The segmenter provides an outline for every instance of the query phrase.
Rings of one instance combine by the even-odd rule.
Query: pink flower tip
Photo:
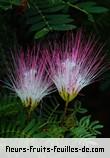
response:
[[[9,88],[17,94],[17,95],[21,100],[24,105],[32,110],[37,106],[42,99],[44,97],[50,93],[51,93],[53,89],[51,81],[50,81],[47,73],[46,72],[46,62],[45,58],[39,57],[38,53],[37,51],[37,56],[34,49],[32,50],[28,49],[28,51],[24,53],[24,51],[22,50],[20,50],[19,55],[18,53],[16,57],[13,57],[13,71],[11,68],[11,71],[9,75],[10,81],[12,83],[7,83],[8,87]]]
[[[52,53],[50,55],[50,50],[47,50],[48,62],[48,63],[50,70],[51,78],[56,86],[58,90],[61,97],[67,102],[69,102],[73,100],[78,94],[82,89],[84,87],[90,84],[96,80],[102,73],[105,68],[104,63],[104,55],[101,54],[103,46],[98,44],[98,43],[93,36],[92,36],[87,39],[85,37],[85,36],[80,29],[80,31],[78,31],[74,39],[72,35],[66,37],[68,38],[64,40],[67,42],[62,41],[64,42],[60,43],[59,41],[59,44],[55,43],[51,46]]]

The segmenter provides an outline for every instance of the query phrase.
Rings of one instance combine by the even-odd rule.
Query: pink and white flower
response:
[[[65,43],[66,42],[59,44],[52,45],[51,49],[52,51],[51,55],[50,56],[48,51],[47,55],[48,53],[48,64],[50,68],[51,79],[52,79],[58,90],[60,95],[66,102],[70,102],[71,101],[76,97],[83,87],[87,86],[93,82],[100,76],[104,69],[104,56],[101,54],[103,46],[98,45],[97,41],[95,41],[95,38],[90,37],[89,39],[85,39],[83,33],[82,35],[82,31],[80,31],[76,34],[76,38],[67,38],[67,42]]]
[[[50,93],[53,89],[51,85],[51,81],[49,80],[48,75],[45,70],[46,62],[45,58],[39,58],[37,54],[36,56],[34,51],[32,51],[28,50],[26,56],[25,53],[22,51],[20,51],[20,55],[17,55],[15,59],[13,56],[13,73],[11,68],[11,74],[10,72],[9,76],[11,83],[8,84],[8,88],[12,88],[10,89],[13,90],[21,100],[25,106],[30,108],[32,110],[37,106],[42,99],[44,97]]]

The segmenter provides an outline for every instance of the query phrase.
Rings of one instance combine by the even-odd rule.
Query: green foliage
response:
[[[16,115],[19,111],[20,113],[20,108],[22,108],[22,106],[20,106],[17,98],[16,97],[8,96],[8,98],[5,94],[5,96],[0,97],[0,117],[6,117],[12,115]]]
[[[95,22],[94,16],[91,14],[99,14],[108,12],[109,9],[105,8],[106,7],[99,6],[95,3],[97,2],[90,1],[86,1],[88,2],[79,2],[75,5],[71,3],[67,2],[68,5],[78,10],[86,15],[87,15],[89,21],[94,22]]]
[[[31,32],[35,32],[35,36],[34,34],[35,39],[42,37],[47,34],[51,31],[60,31],[71,30],[77,27],[73,24],[73,21],[75,20],[72,19],[68,13],[69,12],[63,12],[63,11],[66,7],[68,10],[68,6],[63,3],[62,2],[61,0],[53,1],[55,2],[51,1],[45,1],[45,4],[44,1],[37,1],[33,3],[30,0],[30,7],[27,11],[26,14],[27,20],[27,24],[30,26],[29,31]]]
[[[63,138],[66,130],[65,127],[61,127],[58,123],[50,123],[52,124],[48,124],[47,129],[45,132],[48,138],[54,138],[52,137],[57,138]]]
[[[37,138],[41,137],[46,138],[59,138],[68,137],[79,138],[94,137],[99,134],[100,134],[99,129],[103,127],[104,126],[100,125],[98,121],[95,121],[91,122],[89,116],[82,117],[79,121],[77,118],[77,115],[82,114],[86,112],[86,109],[85,109],[81,107],[81,104],[78,100],[75,104],[75,108],[73,109],[68,109],[68,113],[66,117],[64,117],[63,112],[64,111],[59,109],[59,104],[55,97],[50,99],[51,104],[49,106],[48,104],[43,107],[45,108],[40,108],[40,105],[36,112],[31,113],[31,116],[28,115],[27,110],[23,108],[19,99],[11,96],[9,97],[5,96],[0,99],[0,119],[1,117],[0,126],[0,137],[11,138],[9,137],[18,138]],[[68,135],[67,136],[65,135],[68,131]]]
[[[0,137],[9,138],[7,137],[12,138],[29,138],[38,136],[35,134],[38,132],[37,129],[37,123],[35,123],[35,120],[32,120],[24,127],[21,126],[21,127],[16,124],[9,123],[5,122],[3,125],[1,122],[0,129]]]
[[[6,11],[11,10],[12,12],[11,19],[15,18],[15,22],[19,25],[21,30],[20,31],[24,33],[24,36],[29,37],[34,36],[34,39],[39,39],[49,34],[47,33],[58,31],[64,31],[76,29],[78,27],[77,24],[77,18],[79,19],[80,17],[76,17],[77,13],[75,16],[74,11],[86,15],[88,18],[89,22],[95,23],[94,13],[95,14],[103,14],[110,10],[105,7],[99,5],[92,1],[80,2],[81,1],[67,0],[47,0],[41,1],[29,0],[28,3],[27,9],[23,12],[17,11],[17,6],[19,7],[21,3],[21,1],[19,0],[1,0],[0,3],[0,9],[5,12],[7,12],[7,17],[10,16],[9,12]],[[19,12],[20,16],[18,16],[18,12]],[[9,26],[5,24],[7,28]],[[82,25],[82,20],[81,23],[80,25]],[[7,19],[6,17],[5,21]],[[16,5],[16,10],[15,8]]]
[[[56,0],[52,1],[52,0],[39,1],[31,1],[33,0],[29,1],[29,7],[25,13],[26,23],[28,25],[29,31],[30,33],[34,34],[34,38],[37,39],[38,39],[45,36],[46,35],[50,32],[55,31],[61,31],[72,30],[76,28],[77,27],[75,23],[74,16],[72,17],[69,11],[71,8],[76,10],[82,13],[82,14],[86,14],[88,18],[91,22],[95,22],[95,20],[92,14],[96,13],[105,13],[109,10],[107,8],[96,5],[96,3],[94,2],[81,2],[76,3],[73,1],[74,2],[60,0]]]
[[[78,113],[83,114],[87,112],[87,109],[83,108],[82,109],[81,102],[80,101],[76,101],[74,105],[74,113]]]
[[[96,6],[98,5],[96,3],[91,1],[92,2],[86,2],[78,3],[77,6],[82,9],[83,9],[89,13],[104,13],[108,11],[108,9],[104,7],[100,6]]]
[[[81,118],[79,122],[77,122],[77,126],[76,127],[72,127],[71,130],[71,135],[72,137],[81,138],[89,138],[96,137],[97,134],[101,134],[101,132],[99,132],[99,128],[100,130],[103,126],[99,124],[99,121],[95,121],[91,122],[90,119],[92,117],[88,116],[83,116],[85,117]]]
[[[0,0],[0,8],[1,10],[5,10],[5,11],[9,9],[12,9],[12,6],[15,5],[17,6],[20,5],[21,0]]]

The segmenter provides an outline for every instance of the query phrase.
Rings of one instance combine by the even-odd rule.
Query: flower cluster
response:
[[[82,88],[90,84],[96,80],[103,71],[105,68],[104,64],[103,66],[104,56],[101,55],[102,50],[102,46],[98,46],[98,45],[94,38],[93,40],[91,37],[87,40],[85,40],[83,35],[82,32],[83,31],[79,31],[74,39],[73,39],[72,35],[71,38],[65,43],[61,43],[61,45],[57,45],[57,47],[53,47],[53,52],[51,56],[49,56],[48,63],[49,63],[50,75],[52,80],[56,86],[58,90],[61,97],[67,102],[69,102],[73,100],[78,94]]]
[[[32,51],[28,50],[26,56],[25,53],[22,51],[20,51],[20,55],[17,55],[16,59],[15,57],[14,60],[14,73],[11,73],[9,77],[10,77],[11,84],[9,86],[12,90],[16,92],[17,96],[21,99],[22,102],[25,106],[30,108],[30,110],[32,110],[37,106],[44,96],[48,95],[52,90],[53,89],[52,86],[51,82],[49,79],[48,75],[45,71],[46,61],[43,57],[43,59],[35,55],[34,51]]]
[[[90,38],[87,40],[85,40],[83,35],[81,31],[79,31],[74,39],[67,39],[67,43],[63,42],[56,47],[55,46],[51,47],[54,48],[50,54],[50,50],[44,50],[44,58],[38,56],[40,55],[34,55],[36,54],[29,50],[28,51],[26,55],[22,50],[20,53],[14,60],[14,72],[16,73],[11,73],[10,77],[11,83],[10,87],[13,89],[20,98],[25,106],[27,107],[31,107],[32,111],[39,103],[42,99],[44,97],[50,93],[53,89],[52,83],[51,80],[55,84],[61,97],[68,103],[74,99],[78,94],[82,88],[90,84],[96,80],[99,75],[103,72],[104,68],[103,62],[104,58],[105,57],[101,55],[102,47],[98,45],[95,39]],[[46,71],[46,67],[48,68]]]

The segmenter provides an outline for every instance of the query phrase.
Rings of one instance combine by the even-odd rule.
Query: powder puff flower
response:
[[[18,56],[15,58],[13,56],[13,73],[11,68],[11,74],[10,72],[9,76],[11,83],[7,84],[9,89],[10,88],[14,91],[21,100],[24,105],[29,108],[31,112],[39,103],[42,99],[44,97],[49,94],[52,90],[51,82],[48,77],[48,75],[45,71],[46,60],[38,57],[39,56],[34,54],[33,51],[28,50],[27,55],[22,51],[20,51],[20,55],[16,55]]]
[[[98,46],[97,42],[92,38],[90,37],[89,39],[85,40],[81,30],[79,31],[74,39],[72,38],[68,38],[66,44],[65,42],[57,44],[52,45],[51,49],[52,51],[51,56],[48,52],[48,64],[50,68],[51,78],[56,86],[58,90],[60,95],[65,101],[69,103],[71,101],[76,97],[83,87],[84,87],[90,84],[95,81],[100,74],[101,74],[104,69],[103,61],[105,57],[101,55],[102,47],[103,46]]]

